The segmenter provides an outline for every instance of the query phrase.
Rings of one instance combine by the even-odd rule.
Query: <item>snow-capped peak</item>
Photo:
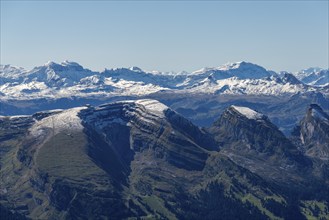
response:
[[[273,74],[271,72],[260,66],[255,64],[242,61],[243,62],[238,62],[225,65],[218,68],[220,70],[224,71],[228,71],[231,75],[236,76],[240,78],[246,79],[247,78],[253,79],[260,78],[269,77]]]
[[[262,119],[264,115],[253,110],[247,107],[244,107],[232,105],[231,108],[232,108],[242,115],[248,118],[248,119],[252,119],[256,120],[258,119]]]
[[[229,63],[218,67],[212,68],[204,68],[193,72],[192,74],[195,75],[205,74],[215,72],[219,73],[220,77],[221,78],[225,77],[223,78],[233,77],[235,76],[241,79],[257,79],[262,78],[269,77],[274,74],[273,73],[258,65],[251,63],[243,61],[239,61],[241,62]]]
[[[29,83],[40,82],[50,87],[69,87],[78,84],[81,79],[96,74],[88,69],[85,69],[80,65],[78,63],[67,61],[62,62],[59,64],[52,61],[48,61],[47,63],[42,66],[36,67],[30,71],[28,71],[24,79],[24,83]]]
[[[48,61],[42,66],[50,68],[63,67],[81,68],[82,68],[82,66],[76,62],[66,60],[64,61],[60,62],[62,63],[57,63],[53,61]]]
[[[265,70],[264,68],[258,65],[248,62],[242,61],[238,61],[240,62],[230,62],[220,66],[216,68],[217,70],[228,71],[234,69],[257,69],[262,68],[260,69]]]

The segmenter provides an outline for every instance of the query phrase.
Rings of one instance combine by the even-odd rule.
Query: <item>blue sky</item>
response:
[[[102,70],[106,68],[138,66],[146,70],[175,71],[192,71],[205,67],[214,67],[228,62],[247,61],[255,63],[276,71],[284,70],[295,71],[312,66],[328,68],[328,19],[328,1],[186,1],[175,2],[171,1],[64,1],[1,1],[1,64],[10,64],[24,67],[28,69],[51,60],[57,62],[68,60],[76,61],[88,68],[95,70]]]

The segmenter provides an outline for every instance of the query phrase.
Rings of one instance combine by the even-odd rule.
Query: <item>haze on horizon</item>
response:
[[[202,68],[219,66],[228,62],[245,61],[255,63],[272,70],[277,71],[285,70],[293,72],[313,66],[328,68],[329,53],[328,36],[329,17],[328,12],[328,1],[270,1],[266,2],[254,1],[235,1],[231,2],[223,1],[181,1],[177,2],[169,1],[99,1],[95,2],[83,1],[58,2],[50,1],[43,2],[37,1],[1,1],[1,64],[10,64],[30,69],[37,65],[41,65],[49,60],[60,62],[66,60],[75,61],[92,70],[101,70],[109,68],[137,66],[146,70],[173,71],[179,72],[184,70],[191,72]]]

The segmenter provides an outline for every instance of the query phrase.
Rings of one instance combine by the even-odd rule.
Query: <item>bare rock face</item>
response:
[[[152,150],[156,156],[163,159],[176,166],[191,170],[195,169],[202,170],[207,156],[205,149],[210,148],[214,148],[214,144],[204,131],[203,131],[181,116],[176,113],[158,101],[144,99],[146,100],[116,102],[118,103],[103,105],[97,108],[92,108],[82,111],[80,115],[83,121],[84,126],[90,128],[102,137],[106,143],[112,146],[115,151],[122,157],[127,157],[131,156],[136,152],[141,152],[147,150]]]
[[[327,160],[329,159],[329,117],[318,104],[311,104],[308,109],[304,118],[300,121],[299,125],[295,128],[293,132],[293,136],[298,137],[302,147],[306,155],[313,157],[322,159]]]

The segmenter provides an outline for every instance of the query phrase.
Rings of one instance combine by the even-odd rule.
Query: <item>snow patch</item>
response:
[[[231,107],[233,108],[241,114],[248,118],[249,119],[255,119],[253,120],[261,119],[263,118],[263,114],[257,112],[251,109],[246,107],[236,106],[232,105]]]
[[[22,118],[26,118],[31,116],[29,115],[16,115],[12,116],[9,116],[9,119],[13,119]],[[8,117],[7,115],[6,117]]]
[[[156,100],[148,99],[143,99],[135,101],[136,104],[139,104],[144,106],[146,110],[160,117],[165,117],[164,112],[165,111],[169,108],[165,105]]]
[[[74,108],[66,110],[58,114],[52,115],[41,120],[36,122],[30,129],[30,133],[34,136],[40,136],[44,134],[46,130],[51,129],[54,135],[64,130],[77,131],[84,129],[81,123],[81,119],[78,116],[78,114],[81,110],[87,108],[85,107],[77,107],[79,108]]]

